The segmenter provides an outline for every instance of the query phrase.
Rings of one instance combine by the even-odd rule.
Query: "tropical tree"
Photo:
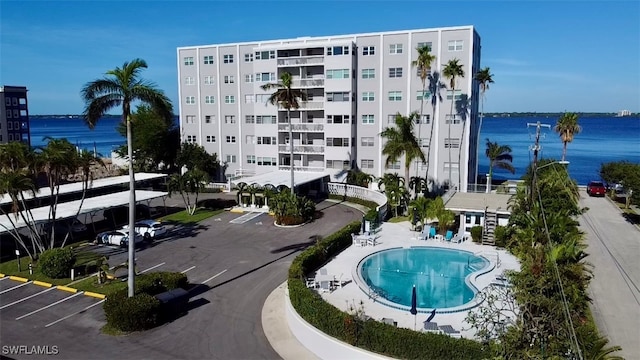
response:
[[[421,133],[421,127],[423,116],[423,109],[425,97],[427,96],[426,89],[427,85],[426,81],[431,72],[431,65],[436,59],[435,55],[430,53],[431,49],[429,46],[424,45],[416,48],[418,55],[416,59],[412,61],[412,67],[416,67],[422,84],[421,102],[420,109],[420,113],[418,131],[419,137]]]
[[[430,101],[432,109],[431,124],[430,132],[429,141],[427,149],[426,163],[426,167],[425,180],[430,181],[428,174],[430,164],[430,160],[431,146],[435,127],[436,115],[436,111],[437,103],[444,101],[441,92],[444,89],[446,89],[446,85],[440,80],[440,73],[437,71],[433,71],[428,75],[428,79],[429,83],[428,85],[430,97]]]
[[[455,58],[450,60],[445,66],[443,70],[443,76],[449,80],[449,85],[451,93],[451,97],[450,118],[448,124],[448,138],[451,139],[451,125],[454,119],[454,105],[456,101],[455,91],[456,83],[456,79],[465,77],[465,73],[463,69],[463,64],[460,64],[459,59]],[[451,154],[451,146],[449,146],[448,152],[449,168],[448,177],[449,185],[451,186],[452,161]]]
[[[384,129],[380,135],[386,140],[381,153],[387,156],[385,164],[387,168],[397,161],[403,154],[405,158],[405,169],[404,184],[408,185],[410,180],[410,168],[412,161],[418,159],[424,162],[426,161],[418,140],[414,132],[415,119],[420,115],[414,111],[408,117],[402,116],[399,112],[395,118],[395,127],[388,127]]]
[[[395,216],[398,216],[398,209],[406,203],[408,199],[408,192],[405,186],[405,179],[396,173],[385,173],[378,181],[378,186],[383,192],[387,198],[389,206],[394,210]]]
[[[267,102],[273,105],[279,106],[287,110],[287,116],[289,128],[290,165],[290,171],[291,175],[290,188],[292,194],[295,194],[294,184],[294,162],[293,139],[293,133],[291,119],[291,111],[292,109],[296,110],[300,108],[300,101],[306,101],[307,97],[306,93],[299,89],[292,89],[293,82],[292,75],[287,72],[283,72],[280,77],[280,82],[276,83],[268,83],[261,86],[261,89],[266,91],[274,89],[277,90],[270,95]]]
[[[442,197],[437,197],[429,202],[426,212],[427,218],[431,219],[436,218],[438,221],[438,227],[439,233],[444,234],[455,221],[455,214],[451,211],[446,209]]]
[[[189,215],[194,215],[197,208],[199,194],[204,190],[205,186],[208,182],[208,176],[204,171],[197,169],[190,170],[183,174],[175,174],[170,177],[168,186],[169,190],[169,196],[176,192],[180,194],[183,200],[186,209]],[[194,200],[190,197],[194,195]]]
[[[287,192],[280,192],[269,200],[271,209],[273,210],[276,220],[276,224],[281,225],[296,225],[313,220],[315,213],[315,204],[312,200]]]
[[[553,130],[558,133],[563,144],[562,161],[565,161],[567,144],[573,141],[574,136],[580,133],[582,129],[578,122],[578,115],[575,113],[564,113],[558,120]]]
[[[191,170],[198,169],[206,173],[209,178],[214,177],[220,168],[220,164],[216,153],[210,154],[201,145],[192,143],[184,142],[181,145],[176,157],[176,165],[181,168],[186,168],[186,170]]]
[[[423,178],[419,176],[413,176],[412,178],[411,176],[409,183],[409,187],[414,193],[414,199],[418,197],[419,194],[424,194],[427,189],[428,183],[426,178]]]
[[[357,168],[353,168],[348,171],[346,179],[347,184],[349,184],[367,188],[371,182],[374,178],[373,175],[364,172]]]
[[[121,107],[122,115],[122,122],[126,123],[127,129],[127,145],[128,151],[130,184],[129,185],[129,239],[135,239],[135,182],[132,139],[131,114],[131,104],[136,101],[150,105],[156,113],[167,119],[172,116],[172,106],[167,96],[152,83],[140,78],[140,72],[148,66],[143,59],[135,59],[130,62],[126,62],[120,67],[107,71],[104,78],[92,81],[84,85],[82,89],[82,96],[85,102],[84,119],[89,128],[93,129],[102,116],[114,108]],[[134,285],[135,273],[134,265],[135,259],[135,241],[129,241],[128,256],[128,296],[133,297],[135,289]]]
[[[487,137],[486,142],[486,149],[485,154],[489,160],[489,173],[487,183],[487,192],[490,188],[491,184],[489,183],[493,177],[493,167],[498,168],[506,170],[512,173],[515,173],[515,169],[512,164],[513,159],[511,146],[505,145],[500,145],[496,142],[491,142]]]
[[[480,120],[478,134],[480,134],[482,129],[484,112],[485,93],[489,88],[489,84],[494,83],[493,76],[490,71],[490,67],[485,67],[477,72],[474,77],[479,84],[481,93],[481,103]],[[479,151],[480,143],[478,140],[477,144],[476,155],[476,177],[479,161]]]
[[[430,204],[433,200],[425,197],[418,197],[411,201],[408,206],[409,208],[409,214],[410,218],[414,218],[414,213],[420,221],[424,226],[428,218]]]

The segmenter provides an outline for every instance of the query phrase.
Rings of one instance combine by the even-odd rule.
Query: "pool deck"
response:
[[[410,230],[409,221],[400,223],[384,223],[381,230],[377,233],[376,246],[351,246],[333,259],[323,267],[330,277],[334,277],[348,283],[330,292],[320,292],[321,296],[327,301],[343,311],[349,311],[349,308],[363,309],[366,315],[378,321],[384,318],[389,318],[396,322],[398,327],[414,329],[414,316],[408,311],[398,309],[376,302],[368,295],[366,286],[359,277],[356,270],[359,263],[362,259],[371,254],[382,250],[401,247],[406,248],[417,246],[429,246],[461,250],[484,256],[491,263],[489,272],[476,276],[472,282],[478,290],[482,290],[496,280],[496,276],[507,270],[519,270],[519,265],[515,257],[504,250],[500,250],[492,246],[484,246],[468,241],[459,244],[433,240],[417,240],[418,233]],[[464,320],[468,311],[464,310],[451,313],[439,313],[447,309],[439,309],[432,321],[440,325],[451,325],[456,330],[461,331],[462,337],[473,338],[475,330],[469,330],[470,326]],[[430,314],[418,312],[415,330],[423,329],[423,323]],[[499,258],[499,265],[495,262]]]

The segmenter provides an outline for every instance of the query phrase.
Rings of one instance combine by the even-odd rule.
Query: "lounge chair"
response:
[[[423,330],[428,332],[432,332],[439,333],[442,331],[439,328],[437,323],[433,322],[426,322],[426,321],[422,324],[424,324]]]
[[[448,230],[445,235],[444,241],[449,241],[449,242],[451,241],[453,236],[453,232],[450,230]]]
[[[316,282],[315,278],[307,278],[306,281],[306,286],[313,289],[317,288],[319,284]]]
[[[436,229],[433,227],[431,227],[429,231],[429,238],[435,238],[436,236]]]
[[[330,292],[334,290],[334,285],[333,287],[332,281],[326,280],[322,280],[321,282],[320,280],[320,284],[319,288],[320,292]]]
[[[461,335],[460,331],[455,330],[451,325],[443,325],[438,327],[441,332],[452,337],[461,337]]]
[[[430,237],[429,233],[430,234],[431,227],[430,225],[426,225],[418,236],[417,239],[420,240],[426,240]]]

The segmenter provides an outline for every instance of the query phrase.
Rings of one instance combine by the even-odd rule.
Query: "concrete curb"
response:
[[[66,291],[72,293],[77,293],[78,291],[78,289],[72,288],[65,286],[57,286],[58,291],[59,290]]]
[[[4,278],[6,275],[2,273],[0,273],[0,278]]]
[[[45,282],[39,281],[33,281],[33,284],[40,286],[46,287],[49,288],[53,286],[53,284]]]
[[[15,276],[9,276],[9,279],[12,280],[26,283],[27,281],[28,283],[29,279],[21,277]]]
[[[93,292],[84,292],[84,295],[87,296],[96,298],[101,299],[105,299],[106,297],[106,295]]]

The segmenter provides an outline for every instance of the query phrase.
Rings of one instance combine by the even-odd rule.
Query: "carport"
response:
[[[231,181],[231,188],[235,187],[239,187],[241,192],[245,185],[260,189],[265,188],[277,189],[279,192],[285,188],[289,188],[291,180],[291,171],[273,171],[268,173],[260,174],[253,176],[239,178]],[[326,172],[294,172],[294,187],[298,190],[295,192],[314,197],[320,192],[325,191],[326,183],[330,182],[330,178],[331,174]],[[262,196],[254,193],[251,199],[252,206],[255,202],[255,195]]]

